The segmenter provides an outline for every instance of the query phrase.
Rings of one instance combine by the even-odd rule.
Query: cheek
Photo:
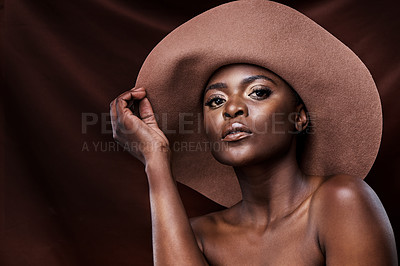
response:
[[[272,134],[272,136],[275,134],[281,135],[282,134],[293,133],[294,126],[294,122],[295,114],[285,106],[278,107],[271,104],[270,106],[262,108],[258,108],[250,109],[252,114],[249,126],[252,128],[253,132],[261,135],[266,134]]]
[[[218,139],[219,134],[221,126],[218,118],[218,114],[216,113],[211,114],[209,111],[208,113],[204,114],[203,119],[203,125],[205,130],[206,136],[207,136],[209,140],[216,140],[216,138]]]
[[[248,125],[254,134],[258,135],[271,134],[275,130],[277,123],[277,118],[279,118],[278,112],[275,110],[274,106],[269,105],[261,107],[257,106],[249,106],[249,116],[247,121]]]
[[[274,120],[274,115],[269,113],[264,113],[266,114],[260,114],[256,116],[253,116],[248,125],[251,128],[252,132],[258,135],[262,135],[270,133],[272,133],[272,129],[275,121]]]

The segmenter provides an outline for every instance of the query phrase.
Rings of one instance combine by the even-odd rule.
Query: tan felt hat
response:
[[[242,0],[221,5],[199,15],[180,26],[165,37],[149,54],[141,69],[136,82],[136,87],[143,87],[147,90],[149,99],[159,119],[159,125],[169,138],[173,156],[173,171],[176,179],[222,205],[230,206],[241,200],[241,192],[232,168],[218,163],[212,156],[206,143],[207,139],[202,130],[202,93],[211,74],[222,66],[235,63],[249,63],[269,69],[287,81],[297,92],[303,100],[309,112],[313,127],[312,133],[308,135],[300,163],[301,170],[307,175],[328,175],[344,173],[363,178],[367,175],[377,155],[381,139],[382,127],[382,113],[380,100],[376,86],[367,68],[349,48],[320,26],[306,16],[291,8],[275,2],[263,0]]]

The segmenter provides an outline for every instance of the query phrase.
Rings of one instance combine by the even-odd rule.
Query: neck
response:
[[[242,193],[242,200],[240,204],[240,211],[241,221],[257,225],[264,225],[286,216],[293,212],[315,189],[315,182],[311,182],[311,178],[304,175],[299,168],[295,156],[295,152],[290,152],[282,158],[276,160],[272,160],[249,166],[234,168],[239,181]]]

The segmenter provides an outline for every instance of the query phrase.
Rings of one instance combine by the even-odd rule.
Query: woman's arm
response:
[[[154,261],[156,265],[207,265],[205,258],[200,250],[190,224],[176,186],[171,174],[169,160],[164,157],[154,158],[154,163],[149,163],[146,167],[146,171],[149,180],[153,238],[153,243]]]
[[[195,236],[191,227],[172,175],[170,164],[170,152],[168,140],[159,128],[155,119],[151,105],[146,96],[145,90],[141,88],[135,89],[136,88],[122,94],[113,101],[110,105],[110,109],[113,131],[113,137],[117,142],[125,147],[129,147],[129,152],[144,163],[149,184],[153,239],[153,245],[154,261],[155,265],[208,265],[196,241]],[[139,100],[139,108],[140,118],[134,115],[128,107],[128,103],[134,100]]]
[[[383,207],[379,199],[372,189],[361,179],[348,176],[335,176],[326,181],[320,188],[315,195],[312,211],[315,211],[318,231],[318,238],[322,252],[324,253],[326,260],[326,265],[371,265],[378,266],[384,265],[392,266],[397,265],[396,247],[393,232],[389,220]]]

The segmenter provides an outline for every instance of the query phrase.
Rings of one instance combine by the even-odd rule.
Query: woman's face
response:
[[[298,117],[297,113],[303,105],[296,104],[296,99],[288,84],[275,74],[261,67],[243,64],[236,64],[222,67],[211,77],[204,92],[203,105],[204,125],[211,144],[213,156],[221,163],[233,166],[241,166],[254,164],[287,154],[295,138],[296,127],[294,123]]]

